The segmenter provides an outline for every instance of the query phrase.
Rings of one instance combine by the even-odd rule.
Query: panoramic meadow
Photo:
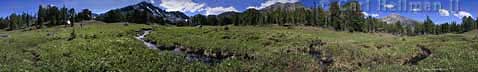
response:
[[[478,1],[472,0],[100,0],[2,0],[0,10],[0,72],[142,72],[438,72],[478,72],[478,19],[473,16],[477,13]]]

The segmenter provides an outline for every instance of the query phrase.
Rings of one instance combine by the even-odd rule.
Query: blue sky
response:
[[[228,11],[236,11],[240,12],[245,10],[249,8],[253,8],[260,9],[262,8],[278,2],[283,3],[294,3],[296,2],[304,4],[306,6],[311,7],[317,5],[327,8],[328,6],[328,2],[338,1],[344,3],[349,0],[0,0],[0,16],[3,17],[10,15],[12,13],[21,13],[25,12],[27,13],[34,14],[37,10],[38,6],[42,4],[50,4],[58,6],[64,6],[70,8],[75,8],[76,10],[85,9],[91,9],[95,13],[102,13],[112,9],[118,8],[138,3],[142,1],[147,1],[152,3],[155,5],[168,11],[180,11],[185,13],[188,15],[202,14],[211,15],[217,14]],[[397,14],[421,21],[423,21],[428,15],[437,23],[451,22],[454,21],[460,22],[462,20],[460,18],[464,16],[470,16],[474,17],[478,16],[478,0],[357,0],[362,4],[362,8],[365,14],[379,18],[381,18],[391,14]]]

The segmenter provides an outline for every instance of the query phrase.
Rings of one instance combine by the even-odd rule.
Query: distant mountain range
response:
[[[132,5],[117,9],[114,9],[122,13],[132,12],[136,10],[145,11],[158,18],[162,18],[162,19],[167,21],[171,23],[175,23],[184,22],[188,20],[189,18],[188,16],[181,12],[177,11],[170,12],[166,12],[166,11],[160,8],[155,6],[151,3],[147,2],[140,2],[140,3],[133,5]],[[111,11],[113,11],[112,9]]]
[[[311,10],[303,5],[304,4],[298,3],[277,3],[272,5],[259,10],[254,10],[259,12],[261,13],[265,13],[277,11],[284,11],[288,12],[293,11],[300,9]],[[239,12],[234,12],[230,11],[232,12],[225,12],[218,15],[216,16],[221,17],[232,17],[232,16],[240,14]]]
[[[294,11],[300,9],[311,10],[303,5],[304,4],[298,3],[277,3],[275,4],[274,4],[270,6],[264,8],[259,11],[264,12],[278,11],[282,10],[283,11]]]
[[[140,2],[140,3],[133,5],[127,6],[122,8],[116,9],[114,10],[119,10],[120,12],[124,12],[124,13],[133,11],[138,10],[142,10],[146,11],[154,16],[161,18],[164,20],[174,23],[184,22],[188,20],[189,18],[188,16],[181,12],[177,11],[172,12],[168,12],[160,8],[155,6],[152,4],[148,2]],[[311,10],[302,4],[298,3],[277,3],[259,10],[261,13],[267,12],[280,11],[278,10],[287,11],[294,11],[300,9]],[[392,14],[383,18],[380,18],[380,20],[387,23],[388,24],[394,24],[398,22],[399,22],[402,24],[410,26],[411,24],[412,26],[421,22],[402,16],[398,14]],[[218,15],[216,16],[221,17],[230,17],[241,13],[235,12],[225,12]]]
[[[398,14],[392,14],[390,15],[380,19],[381,20],[386,23],[389,24],[394,24],[398,22],[399,22],[404,25],[411,26],[415,26],[413,25],[417,24],[421,22],[414,20],[410,18],[405,17]]]

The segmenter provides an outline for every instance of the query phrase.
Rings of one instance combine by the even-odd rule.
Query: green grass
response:
[[[376,71],[380,72],[387,71],[431,71],[439,69],[447,71],[472,71],[478,68],[478,46],[477,31],[459,34],[430,35],[409,37],[378,33],[361,33],[339,32],[326,29],[311,27],[297,27],[291,28],[275,26],[229,26],[227,30],[222,26],[206,26],[201,28],[193,27],[157,26],[152,26],[137,24],[126,26],[119,24],[106,24],[99,22],[95,22],[82,27],[66,28],[62,26],[44,29],[28,31],[0,31],[0,33],[5,33],[10,34],[10,38],[0,38],[0,71],[184,71],[188,72],[193,71],[223,71],[227,72],[234,71],[283,72],[283,71],[306,72],[315,72],[320,71],[319,61],[314,57],[305,51],[309,51],[309,44],[315,40],[323,40],[326,44],[321,47],[316,47],[312,50],[319,51],[325,56],[333,56],[334,62],[328,67],[330,71]],[[197,61],[188,61],[184,54],[180,54],[170,51],[162,51],[149,49],[138,40],[133,38],[141,28],[152,28],[153,32],[146,38],[155,41],[159,45],[171,46],[177,44],[199,50],[205,50],[203,54],[211,55],[216,52],[225,52],[244,55],[252,55],[254,59],[228,58],[217,64],[212,65]],[[419,53],[418,45],[423,45],[431,50],[433,54],[429,57],[421,61],[416,66],[410,65],[402,65],[406,60],[411,58]],[[76,38],[68,42],[74,29]]]

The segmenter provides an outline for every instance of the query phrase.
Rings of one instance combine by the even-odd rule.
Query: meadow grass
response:
[[[341,32],[313,27],[248,26],[215,26],[193,27],[160,26],[156,26],[137,24],[131,24],[127,26],[117,23],[108,24],[99,22],[94,22],[81,27],[65,27],[61,26],[43,29],[27,31],[0,31],[0,33],[6,33],[11,36],[8,38],[0,38],[0,71],[184,71],[188,72],[205,71],[224,71],[228,72],[233,71],[284,72],[290,71],[299,72],[316,72],[321,70],[320,60],[324,57],[319,58],[315,57],[306,51],[319,51],[322,56],[328,56],[333,59],[333,63],[326,68],[330,71],[433,71],[441,70],[448,71],[472,71],[478,68],[478,49],[478,45],[476,36],[478,31],[474,31],[462,34],[425,35],[421,36],[398,36],[382,33],[363,33]],[[236,57],[227,58],[216,64],[209,64],[198,61],[189,61],[186,55],[176,53],[172,51],[165,51],[149,49],[140,41],[134,38],[140,30],[146,28],[152,28],[153,32],[145,37],[149,40],[155,41],[157,45],[168,46],[179,45],[205,51],[201,54],[212,55],[217,52],[224,52],[243,55],[249,55],[253,57],[252,59],[235,58]],[[419,54],[420,50],[416,45],[422,45],[431,50],[433,54],[415,65],[402,64],[406,61]],[[318,40],[322,40],[326,44],[322,46],[310,48],[310,44]]]

